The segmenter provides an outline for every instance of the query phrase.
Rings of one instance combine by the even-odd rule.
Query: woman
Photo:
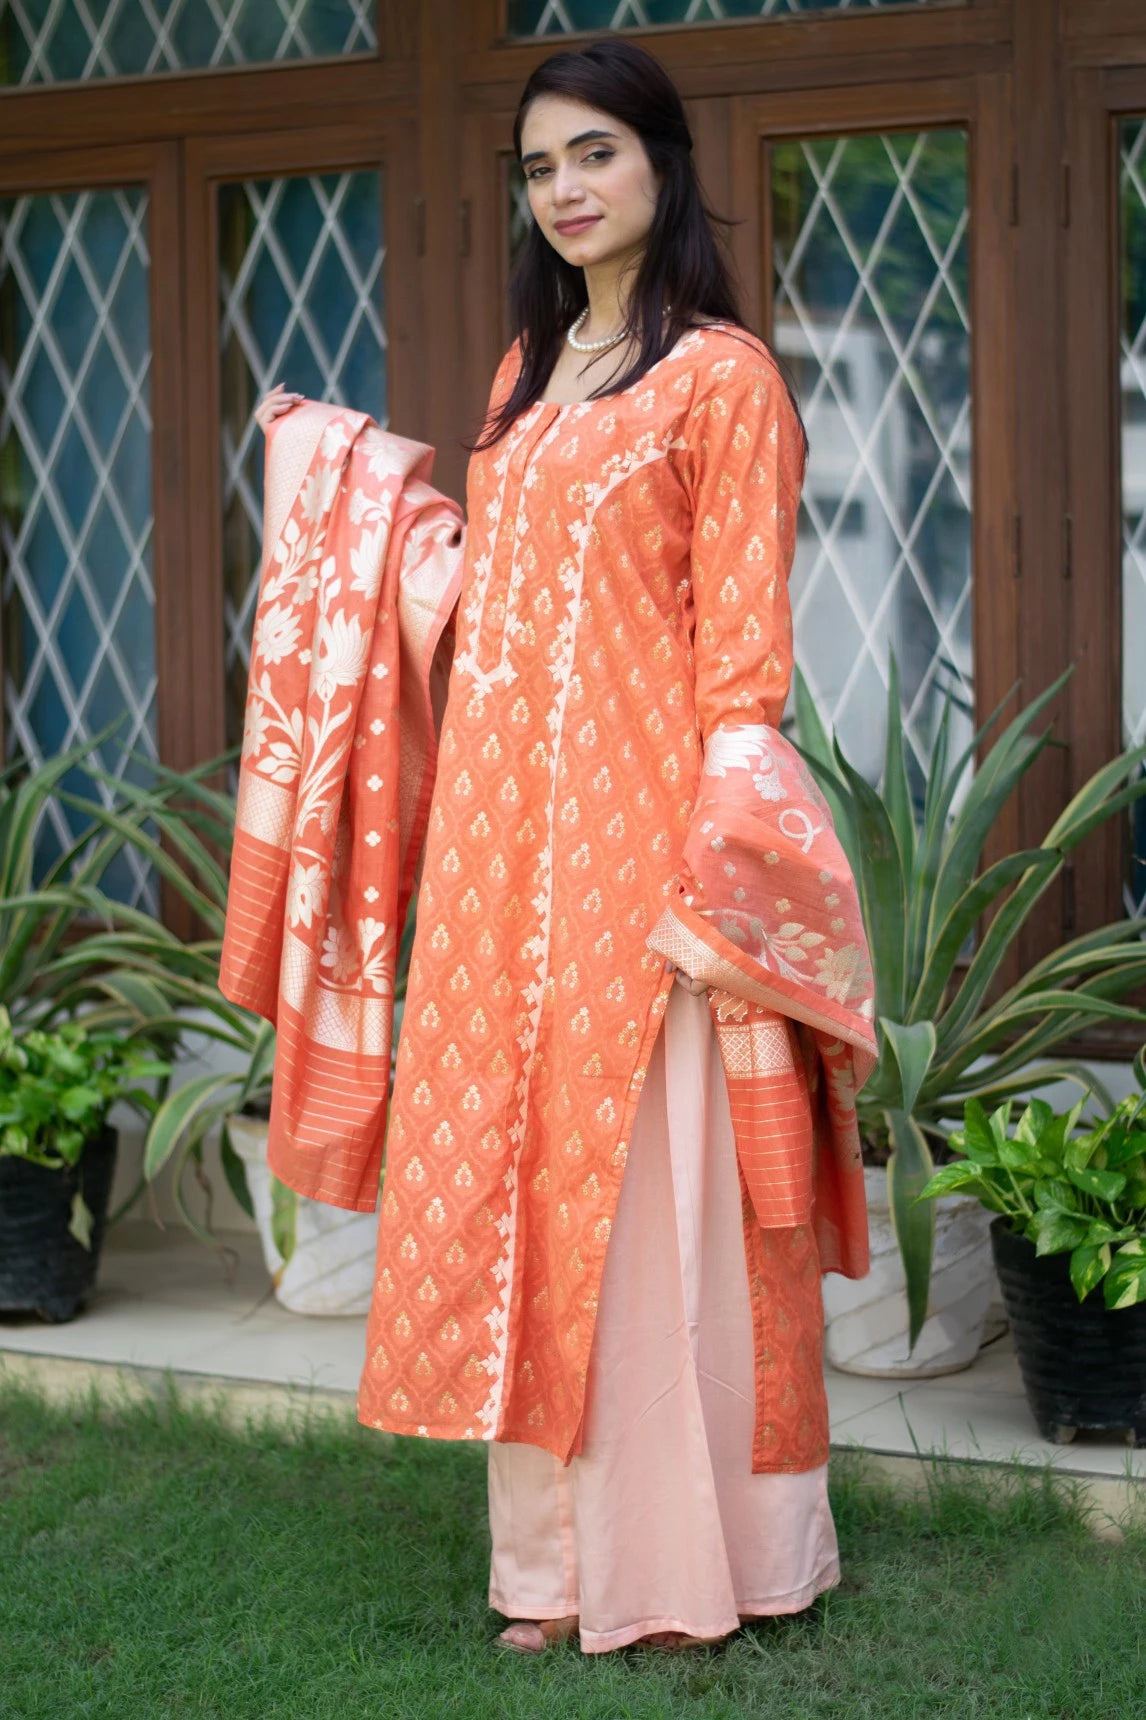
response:
[[[826,1488],[827,1426],[820,1367],[822,1270],[867,1270],[854,1141],[833,1169],[823,1144],[846,1110],[871,1039],[855,896],[821,804],[776,735],[792,665],[787,587],[806,446],[798,416],[768,349],[745,329],[698,188],[681,98],[656,60],[625,40],[610,39],[545,60],[525,86],[514,131],[535,223],[511,284],[518,339],[501,364],[468,477],[469,534],[390,1124],[377,1276],[358,1414],[372,1426],[426,1436],[490,1440],[491,1604],[513,1620],[499,1640],[532,1653],[579,1630],[583,1650],[719,1641],[748,1616],[797,1611],[840,1577]],[[264,429],[297,399],[278,388],[258,410]]]

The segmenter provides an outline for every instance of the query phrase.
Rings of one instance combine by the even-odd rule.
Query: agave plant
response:
[[[851,766],[836,737],[830,741],[802,677],[795,678],[797,741],[826,798],[859,888],[874,970],[880,1060],[858,1100],[861,1128],[886,1132],[892,1149],[888,1165],[889,1204],[905,1268],[912,1348],[926,1319],[934,1232],[934,1205],[917,1199],[934,1172],[930,1145],[973,1097],[988,1111],[1046,1081],[1068,1078],[1110,1104],[1100,1084],[1082,1064],[1053,1053],[1100,1021],[1146,1019],[1141,1011],[1118,1001],[1146,981],[1146,921],[1128,918],[1064,943],[999,993],[995,984],[1022,928],[1076,846],[1098,826],[1146,794],[1146,745],[1127,750],[1095,773],[1054,821],[1039,847],[1012,853],[980,870],[984,846],[1005,805],[1052,736],[1036,725],[1068,677],[1061,677],[1004,728],[967,781],[975,756],[1000,723],[1001,705],[961,754],[951,758],[951,700],[944,707],[928,768],[922,809],[912,799],[895,661],[889,675],[886,751],[881,786],[875,789]]]

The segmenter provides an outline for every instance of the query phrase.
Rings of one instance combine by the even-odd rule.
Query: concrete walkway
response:
[[[310,1318],[289,1313],[275,1301],[254,1233],[233,1233],[224,1238],[233,1255],[230,1283],[220,1260],[184,1231],[136,1222],[117,1226],[102,1257],[97,1292],[85,1313],[64,1326],[0,1315],[0,1369],[36,1381],[53,1396],[65,1396],[95,1380],[125,1390],[158,1390],[168,1369],[190,1396],[223,1397],[232,1415],[263,1412],[289,1417],[321,1403],[350,1417],[364,1354],[365,1318]],[[1055,1446],[1040,1439],[1027,1406],[1009,1338],[997,1319],[990,1328],[998,1332],[969,1370],[937,1379],[912,1382],[867,1379],[826,1370],[833,1447],[864,1447],[881,1468],[909,1487],[925,1484],[928,1455],[945,1456],[977,1463],[1044,1466],[1078,1480],[1104,1516],[1122,1522],[1129,1511],[1146,1511],[1146,1452],[1098,1435],[1080,1433],[1071,1445]]]

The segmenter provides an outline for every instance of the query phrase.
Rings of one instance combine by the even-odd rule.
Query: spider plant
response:
[[[1127,750],[1096,772],[1055,819],[1039,846],[1008,854],[982,869],[983,848],[1004,807],[1052,737],[1039,721],[1068,678],[1060,677],[1004,727],[972,773],[973,762],[999,724],[1006,700],[959,755],[951,757],[951,699],[945,704],[927,769],[922,807],[912,798],[895,660],[889,674],[885,760],[881,785],[873,788],[849,763],[837,736],[830,740],[801,676],[795,678],[797,742],[824,795],[859,888],[874,971],[880,1058],[857,1103],[864,1132],[886,1131],[892,1149],[888,1167],[889,1205],[906,1273],[911,1348],[926,1320],[934,1234],[934,1205],[917,1199],[934,1170],[929,1140],[940,1139],[972,1098],[989,1111],[1047,1081],[1067,1078],[1111,1104],[1100,1083],[1081,1063],[1055,1054],[1080,1034],[1104,1021],[1146,1019],[1141,1011],[1120,1001],[1146,980],[1146,921],[1129,917],[1064,943],[1000,991],[996,982],[1021,930],[1061,870],[1067,855],[1095,828],[1146,794],[1146,745]]]

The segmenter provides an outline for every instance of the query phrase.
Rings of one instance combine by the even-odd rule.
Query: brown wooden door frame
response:
[[[1070,377],[1068,426],[1071,630],[1074,650],[1071,786],[1073,790],[1121,749],[1122,614],[1121,447],[1119,368],[1119,288],[1118,125],[1123,117],[1146,114],[1146,65],[1115,70],[1086,66],[1072,70],[1069,82],[1070,207],[1066,249],[1067,336],[1065,358]],[[1094,835],[1074,861],[1080,931],[1121,917],[1127,840],[1124,821],[1118,819]]]
[[[184,349],[183,464],[185,490],[194,501],[188,515],[184,572],[185,611],[181,666],[184,717],[178,740],[179,764],[217,755],[224,747],[224,646],[220,448],[217,202],[219,185],[235,181],[369,169],[383,173],[386,258],[384,265],[390,420],[402,433],[416,438],[423,429],[418,359],[422,346],[416,241],[412,213],[416,151],[396,148],[395,121],[372,113],[345,123],[288,131],[192,139],[184,150],[182,178],[183,240],[188,311]],[[401,138],[409,143],[409,118],[404,118]]]

